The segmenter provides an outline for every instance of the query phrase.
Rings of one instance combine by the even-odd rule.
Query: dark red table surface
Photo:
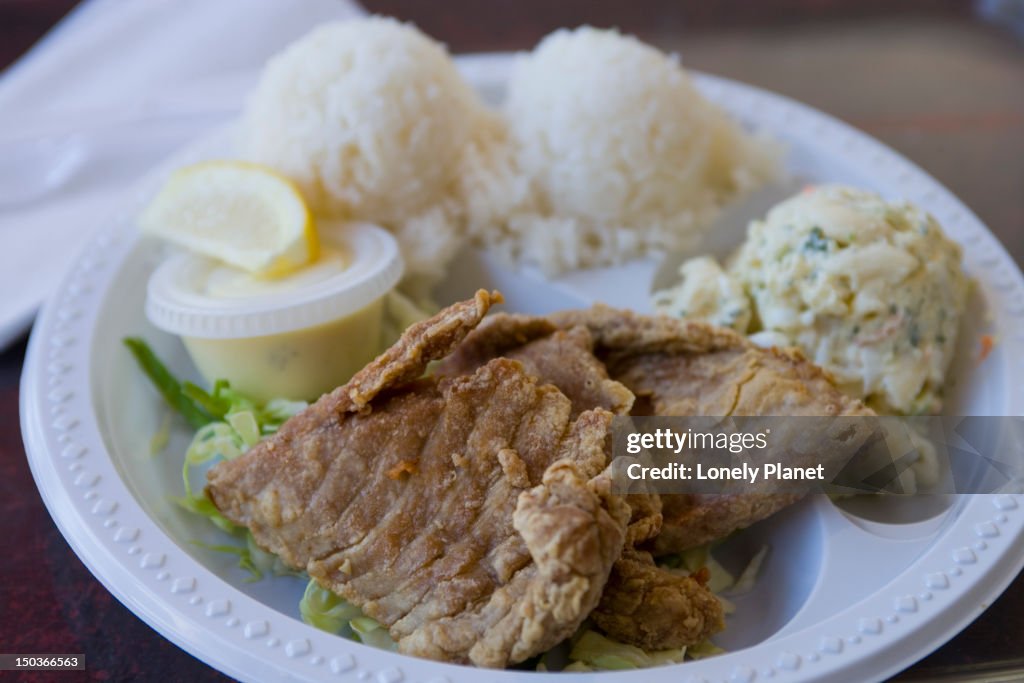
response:
[[[973,3],[948,0],[727,0],[715,3],[674,0],[560,0],[498,0],[486,3],[463,0],[429,3],[413,0],[367,0],[369,9],[413,20],[456,52],[525,49],[555,27],[584,23],[618,26],[666,49],[680,51],[687,65],[784,93],[847,120],[908,156],[949,187],[989,225],[1018,262],[1024,261],[1024,45],[1008,28],[980,20]],[[0,653],[86,653],[86,672],[24,674],[22,680],[167,680],[212,681],[226,678],[164,639],[113,598],[82,565],[53,524],[35,488],[25,457],[18,421],[18,381],[25,350],[23,341],[0,355]],[[1024,579],[1021,575],[988,611],[958,636],[899,676],[908,680],[952,679],[1024,666]],[[0,0],[0,69],[12,62],[75,4],[72,0]],[[14,680],[15,673],[0,673],[0,680]]]

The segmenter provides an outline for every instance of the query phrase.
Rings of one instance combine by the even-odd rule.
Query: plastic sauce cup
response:
[[[312,400],[342,384],[375,357],[379,350],[385,296],[396,285],[404,270],[397,244],[391,234],[379,227],[364,223],[330,223],[320,226],[322,252],[318,261],[285,277],[270,279],[258,278],[212,260],[190,254],[178,254],[160,265],[148,281],[146,316],[158,328],[181,337],[195,365],[208,383],[225,378],[240,392],[262,402],[275,397]]]

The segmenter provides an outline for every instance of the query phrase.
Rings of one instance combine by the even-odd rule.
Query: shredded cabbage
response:
[[[681,566],[691,573],[698,571],[707,564],[708,558],[710,553],[709,546],[706,544],[685,551],[679,555],[680,562],[675,566]]]
[[[368,617],[363,616],[350,620],[350,626],[362,643],[381,649],[390,650],[397,650],[397,645],[390,635],[387,629],[380,623]]]
[[[229,423],[223,422],[213,422],[201,428],[197,431],[185,453],[182,474],[186,496],[192,497],[193,491],[190,476],[190,468],[222,460],[231,460],[241,455],[247,447],[241,437]]]
[[[215,526],[228,533],[233,534],[240,532],[241,528],[236,525],[222,515],[213,503],[205,496],[198,496],[188,495],[180,498],[173,498],[174,502],[187,511],[197,515],[203,516],[210,520]]]
[[[310,579],[298,607],[303,621],[321,630],[355,640],[380,649],[394,650],[398,647],[386,629],[378,622],[364,615],[360,609],[329,590],[318,585],[315,580]]]
[[[150,455],[154,456],[158,455],[164,451],[169,443],[171,432],[171,413],[165,411],[162,418],[159,426],[150,439]]]
[[[244,532],[246,545],[242,546],[230,544],[209,544],[193,541],[193,544],[206,549],[238,556],[238,566],[250,574],[247,582],[259,581],[267,574],[274,576],[282,576],[289,575],[298,576],[302,574],[291,569],[277,556],[264,550],[258,546],[249,531],[236,527],[234,532]]]
[[[265,573],[274,576],[283,576],[288,575],[299,576],[302,572],[296,572],[289,567],[275,554],[264,550],[257,545],[251,533],[247,529],[246,534],[246,547],[251,564],[256,571],[260,572],[260,576]]]
[[[262,437],[261,430],[255,416],[251,410],[244,410],[234,413],[230,413],[225,416],[225,420],[232,428],[245,445],[246,449],[250,448],[258,443]]]
[[[732,574],[721,565],[712,555],[710,551],[710,545],[706,544],[682,552],[676,555],[660,559],[660,565],[673,573],[688,576],[706,567],[708,573],[708,580],[707,585],[710,591],[716,594],[726,590],[734,584],[735,580]]]
[[[689,647],[686,654],[693,659],[700,659],[714,656],[725,653],[726,650],[716,645],[709,640],[705,640],[700,643]]]
[[[730,594],[734,595],[738,595],[746,593],[752,590],[759,574],[764,560],[768,554],[769,546],[764,545],[759,550],[751,559],[731,588]]]
[[[305,409],[308,405],[306,401],[301,401],[276,398],[269,401],[265,404],[259,414],[261,419],[259,421],[261,429],[264,435],[275,433],[284,422]]]
[[[248,581],[259,581],[266,575],[301,575],[286,566],[279,557],[258,547],[250,531],[234,524],[224,517],[200,487],[194,488],[193,483],[201,480],[207,470],[218,462],[237,458],[268,435],[276,433],[283,423],[306,408],[307,402],[277,398],[261,404],[231,389],[227,380],[218,380],[209,392],[192,383],[177,380],[142,339],[132,339],[128,345],[148,377],[155,383],[170,406],[179,411],[196,431],[183,457],[182,478],[185,495],[174,500],[182,508],[194,514],[202,516],[243,544],[209,544],[193,541],[196,546],[237,557],[239,567],[249,573]],[[310,580],[299,604],[299,610],[303,620],[318,628],[380,648],[393,650],[397,647],[387,630],[379,623],[363,614],[360,609]],[[169,414],[160,431],[152,438],[151,449],[165,448],[170,436]],[[404,315],[415,314],[406,308]]]
[[[219,381],[210,397],[216,404],[217,409],[223,409],[224,421],[214,421],[198,429],[185,453],[182,472],[185,495],[174,501],[184,509],[207,518],[219,528],[237,537],[245,534],[245,546],[225,545],[203,545],[209,549],[238,555],[240,568],[249,572],[251,580],[261,580],[265,574],[282,575],[294,573],[276,556],[259,548],[247,530],[234,524],[224,517],[202,490],[198,493],[194,492],[192,481],[204,477],[207,470],[218,462],[237,458],[254,445],[266,434],[275,432],[282,422],[306,407],[306,402],[278,400],[269,402],[262,408],[250,400],[230,390],[227,382]]]
[[[192,544],[205,549],[237,556],[238,558],[238,564],[240,568],[249,572],[251,576],[245,581],[250,582],[261,580],[263,576],[262,572],[253,564],[248,548],[227,544],[208,544],[197,541],[192,541]]]
[[[262,405],[232,389],[226,380],[217,380],[209,392],[190,382],[176,379],[143,339],[129,338],[124,340],[145,374],[154,384],[169,405],[180,413],[196,431],[183,459],[182,476],[185,495],[174,500],[180,506],[191,513],[205,517],[222,530],[245,542],[244,546],[221,544],[212,545],[196,543],[202,547],[239,557],[239,566],[250,573],[250,580],[259,580],[267,573],[275,575],[294,574],[276,556],[259,548],[248,531],[230,522],[203,493],[194,493],[193,480],[201,478],[209,468],[218,462],[236,458],[255,445],[266,435],[276,432],[282,423],[305,408],[308,403],[276,398]],[[163,450],[170,438],[169,415],[151,442],[151,450]]]
[[[634,646],[616,642],[591,629],[583,633],[572,649],[569,656],[573,663],[567,666],[565,670],[575,671],[586,670],[618,670],[653,667],[682,662],[686,653],[686,648],[671,649],[662,651],[646,651]],[[589,667],[584,670],[580,665]]]
[[[753,555],[737,578],[720,564],[711,553],[711,543],[690,549],[676,555],[659,559],[661,566],[675,573],[688,575],[698,571],[705,566],[708,571],[708,588],[718,596],[727,610],[733,609],[733,604],[717,594],[740,595],[748,592],[753,588],[769,550],[769,546],[763,546]]]
[[[331,591],[323,588],[311,579],[307,585],[303,596],[299,604],[300,613],[303,621],[321,630],[331,633],[342,635],[350,635],[351,630],[350,623],[353,619],[364,616],[359,608],[346,601]]]
[[[709,573],[709,578],[707,584],[708,589],[713,593],[717,594],[726,591],[734,585],[735,579],[733,575],[727,570],[709,553],[706,566]]]
[[[255,445],[266,435],[275,432],[285,420],[301,411],[307,406],[306,402],[278,400],[269,402],[262,409],[247,399],[227,390],[224,382],[224,396],[230,398],[223,420],[212,422],[198,429],[186,451],[183,466],[183,482],[187,498],[196,498],[192,486],[192,468],[204,466],[202,474],[217,462],[236,458]]]

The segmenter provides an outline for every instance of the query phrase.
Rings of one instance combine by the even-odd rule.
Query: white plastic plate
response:
[[[143,314],[144,283],[161,256],[151,243],[138,240],[132,218],[170,168],[202,158],[231,155],[232,137],[228,130],[190,148],[140,184],[134,200],[95,233],[44,310],[34,330],[22,380],[22,426],[33,474],[47,507],[76,553],[117,598],[169,639],[227,674],[245,680],[498,681],[537,681],[541,673],[485,671],[421,660],[370,648],[311,628],[298,619],[297,604],[304,586],[294,578],[274,578],[251,584],[230,558],[192,543],[224,541],[209,524],[178,509],[169,498],[180,493],[180,459],[189,435],[176,432],[163,456],[149,456],[149,441],[165,410],[119,341],[126,335],[143,334],[180,375],[195,376],[179,342],[149,326]],[[837,507],[823,497],[810,498],[738,536],[722,552],[740,558],[766,542],[772,548],[755,591],[736,600],[738,609],[717,641],[729,650],[727,655],[671,667],[631,672],[549,675],[614,682],[872,680],[894,673],[943,643],[987,607],[1024,565],[1024,495],[1008,494],[938,498],[925,510],[881,502]],[[794,101],[719,78],[698,75],[700,90],[749,126],[760,128],[789,145],[788,167],[808,180],[849,182],[922,204],[964,248],[966,269],[978,282],[953,372],[955,389],[947,407],[952,414],[1024,415],[1024,278],[1005,251],[971,212],[928,175],[871,138]],[[531,274],[511,273],[478,253],[467,252],[444,290],[451,296],[483,286],[497,286],[507,295],[506,309],[539,312],[601,301],[644,308],[657,263],[640,261],[617,268],[571,274],[553,283]],[[465,58],[459,64],[488,100],[500,100],[510,61],[508,54]],[[997,333],[1000,343],[984,362],[977,361],[978,336]]]

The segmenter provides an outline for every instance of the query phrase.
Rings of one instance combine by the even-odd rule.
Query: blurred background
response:
[[[840,118],[896,149],[952,190],[990,227],[1020,264],[1024,263],[1024,0],[628,0],[492,0],[486,3],[470,0],[364,0],[365,9],[412,21],[457,53],[528,49],[553,28],[583,24],[616,26],[666,50],[679,52],[686,67],[735,79],[786,95]],[[0,545],[0,650],[10,652],[88,653],[89,671],[61,674],[61,679],[123,680],[159,678],[221,680],[221,676],[160,637],[113,599],[79,562],[51,522],[29,477],[17,422],[18,378],[24,353],[23,334],[35,305],[31,300],[5,341],[12,344],[0,357],[0,518],[5,529]],[[0,0],[0,70],[0,124],[0,141],[20,140],[38,111],[66,115],[61,124],[74,133],[76,112],[61,99],[63,87],[41,85],[34,90],[29,68],[8,68],[67,15],[85,14],[74,0]],[[1022,680],[1007,672],[1024,664],[1024,579],[1019,578],[1003,597],[963,634],[900,676],[908,680]],[[121,16],[147,7],[167,13],[201,6],[188,0],[93,0],[106,6],[104,18],[92,17],[95,36]],[[105,59],[111,72],[81,74],[116,87],[121,52],[98,43],[90,48]],[[229,31],[213,37],[225,52],[253,50],[248,33]],[[117,109],[135,106],[128,88],[113,88],[95,106]],[[226,87],[215,113],[204,125],[232,116],[242,100]],[[295,26],[310,25],[321,17],[303,18],[305,3],[280,0]],[[4,187],[0,187],[0,229],[9,240],[17,227],[3,208]],[[44,42],[33,59],[40,65],[39,52],[56,53],[67,33],[61,31]],[[30,258],[7,247],[7,257],[39,271],[46,258]],[[47,78],[65,77],[71,91],[77,78],[68,64],[51,68]],[[17,283],[0,280],[6,298],[17,295]],[[317,1],[318,11],[330,11],[330,0]],[[136,53],[125,51],[123,61],[133,60]],[[8,181],[0,168],[0,186]]]

